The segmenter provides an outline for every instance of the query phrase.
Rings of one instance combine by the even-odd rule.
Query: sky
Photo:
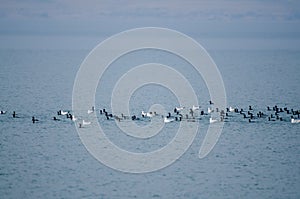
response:
[[[128,29],[149,26],[154,26],[175,29],[205,43],[210,48],[216,48],[231,45],[236,48],[242,43],[250,48],[256,45],[251,42],[255,39],[267,48],[275,47],[300,49],[300,1],[294,0],[266,0],[262,1],[254,0],[218,0],[214,1],[188,0],[183,1],[177,0],[170,1],[154,0],[142,0],[138,1],[124,0],[107,1],[89,0],[85,1],[73,0],[30,0],[26,1],[20,0],[1,0],[0,9],[0,37],[1,47],[13,47],[17,48],[38,46],[42,44],[53,48],[58,47],[64,41],[73,47],[90,48],[109,36]],[[45,42],[50,40],[55,42]]]

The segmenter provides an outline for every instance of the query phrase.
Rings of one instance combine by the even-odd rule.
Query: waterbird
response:
[[[300,123],[300,119],[297,119],[291,118],[291,123]]]
[[[186,107],[175,107],[174,109],[174,113],[176,113],[184,109]]]
[[[68,118],[73,121],[76,121],[78,119],[74,117],[76,116],[73,116],[73,115],[69,113],[68,115],[67,113],[67,118]]]
[[[137,118],[136,115],[134,115],[130,118],[133,120],[139,120],[138,116]]]
[[[194,116],[194,110],[190,109],[190,112],[189,112],[193,118]]]
[[[12,115],[14,119],[15,118],[17,117],[17,116],[14,110]]]
[[[175,121],[182,121],[182,117],[181,116],[179,117],[175,117]]]
[[[142,111],[141,115],[143,116],[141,117],[152,117],[156,115],[156,112],[146,112]]]
[[[169,123],[174,121],[176,119],[174,118],[168,117],[164,117],[164,123]]]
[[[211,116],[209,122],[209,123],[213,123],[217,122],[217,120],[212,118]]]
[[[114,115],[114,119],[120,122],[121,120],[121,118],[116,115]]]
[[[82,125],[90,125],[92,123],[84,120],[83,120],[82,121]]]
[[[211,108],[209,107],[208,107],[208,113],[211,113],[215,111]]]
[[[121,114],[121,118],[125,120],[129,120],[130,118],[130,116],[127,116],[122,113]]]
[[[192,108],[193,111],[201,109],[200,108],[200,106],[197,106],[193,105]]]
[[[36,119],[33,115],[32,120],[33,124],[34,123],[40,120]]]
[[[93,105],[91,110],[87,110],[89,111],[86,113],[90,114],[93,113],[95,109]]]
[[[276,120],[270,117],[268,117],[268,121],[276,121]]]
[[[74,116],[72,114],[70,118],[72,121],[76,121],[78,119]]]
[[[60,111],[60,115],[67,115],[69,112],[61,110]]]
[[[253,123],[254,121],[251,120],[252,118],[248,120],[249,123]]]
[[[53,120],[58,121],[60,121],[60,119],[58,119],[55,117],[53,117]]]
[[[0,114],[6,114],[7,111],[2,111],[1,109]]]

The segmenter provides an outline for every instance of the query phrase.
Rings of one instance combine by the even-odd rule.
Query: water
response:
[[[188,151],[173,164],[161,170],[144,174],[132,174],[119,172],[106,167],[91,156],[80,141],[73,122],[63,117],[58,121],[51,120],[59,109],[71,110],[73,85],[77,70],[88,52],[87,50],[9,50],[1,49],[0,54],[1,110],[8,110],[8,114],[0,116],[1,131],[0,150],[0,198],[203,198],[299,198],[300,174],[300,125],[288,122],[289,116],[283,116],[285,121],[269,122],[265,119],[258,120],[254,123],[249,123],[241,117],[233,115],[225,124],[223,132],[217,144],[210,154],[203,159],[198,159],[198,152],[206,132],[208,117],[202,118],[198,134]],[[300,109],[300,80],[299,75],[300,51],[264,50],[234,51],[218,50],[209,52],[219,68],[225,84],[228,106],[237,106],[245,109],[252,104],[255,110],[265,110],[267,106],[279,106]],[[200,77],[194,74],[187,64],[170,55],[152,52],[151,56],[141,55],[134,61],[130,56],[122,61],[123,66],[117,70],[112,67],[98,86],[96,98],[96,108],[105,108],[109,109],[110,93],[114,82],[129,66],[153,60],[159,62],[170,60],[165,64],[170,64],[185,74],[195,88],[202,106],[206,108],[209,98],[206,86]],[[107,128],[109,138],[121,147],[136,151],[150,151],[165,145],[174,135],[174,131],[179,126],[175,123],[171,123],[164,128],[162,132],[152,139],[138,141],[118,132],[114,134],[116,128],[113,121],[107,121],[99,116],[99,122]],[[157,87],[144,87],[135,93],[130,102],[132,114],[138,114],[141,109],[147,110],[152,103],[160,102],[170,111],[169,107],[176,105],[176,98],[167,88]],[[40,123],[31,124],[31,116],[38,118]],[[12,118],[12,111],[16,111],[20,118]],[[156,95],[150,95],[152,90]],[[171,103],[167,99],[174,99]]]

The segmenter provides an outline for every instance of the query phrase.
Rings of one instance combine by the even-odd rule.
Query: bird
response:
[[[292,117],[294,116],[291,116],[291,123],[300,123],[300,119],[296,119]]]
[[[193,111],[201,109],[200,108],[200,106],[197,106],[193,105],[192,108]]]
[[[76,116],[73,116],[73,115],[69,113],[70,114],[65,115],[68,116],[66,117],[73,121],[76,121],[78,119],[74,117]]]
[[[17,118],[17,115],[15,111],[13,111],[13,115],[12,113],[13,118]]]
[[[208,108],[208,113],[211,113],[215,111],[209,107]]]
[[[136,116],[136,115],[134,115],[130,118],[133,120],[141,120],[137,117]]]
[[[72,114],[70,118],[72,121],[76,121],[78,119],[73,115]]]
[[[217,121],[217,120],[212,118],[211,116],[209,122],[212,123],[218,122]]]
[[[116,115],[112,116],[114,117],[114,119],[120,122],[121,120],[121,118]]]
[[[143,116],[141,117],[152,117],[158,114],[155,113],[157,112],[146,112],[142,111],[141,115]]]
[[[127,116],[122,113],[121,114],[121,119],[125,120],[129,120],[130,118],[130,116]]]
[[[169,123],[175,121],[175,118],[173,118],[166,116],[168,117],[164,117],[164,123]]]
[[[60,113],[60,115],[67,115],[69,112],[61,110],[59,111]]]
[[[268,117],[268,121],[277,121],[271,117]]]
[[[60,119],[58,119],[55,117],[53,117],[53,120],[58,121],[60,121]]]
[[[6,114],[7,111],[2,111],[1,109],[0,114]]]
[[[174,112],[175,113],[180,111],[184,109],[186,107],[182,106],[184,107],[175,107]]]
[[[40,120],[36,119],[35,118],[33,115],[32,120],[33,124],[34,123]]]
[[[190,112],[188,113],[190,113],[193,118],[194,116],[194,110],[192,109],[190,109]]]
[[[234,108],[230,106],[229,108],[229,112],[234,112],[236,110]]]
[[[82,121],[82,125],[90,125],[92,123],[84,120]]]
[[[94,112],[95,110],[93,105],[91,110],[88,110],[88,114],[90,114]]]

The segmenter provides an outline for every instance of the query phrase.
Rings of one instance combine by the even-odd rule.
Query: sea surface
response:
[[[110,168],[96,160],[87,150],[81,141],[75,127],[78,123],[57,114],[58,109],[72,112],[72,93],[77,71],[90,50],[20,49],[0,49],[0,109],[8,112],[0,116],[0,198],[300,198],[300,124],[290,124],[290,115],[283,113],[279,115],[283,120],[270,121],[266,118],[255,119],[250,123],[239,114],[230,112],[219,140],[211,152],[203,159],[198,159],[198,153],[207,130],[209,115],[202,116],[200,120],[190,125],[199,125],[197,135],[189,149],[175,162],[169,166],[157,171],[141,174],[124,173]],[[247,110],[250,104],[254,112],[262,111],[268,115],[267,106],[287,107],[289,109],[300,110],[300,51],[294,50],[210,50],[208,52],[220,70],[226,91],[227,105]],[[106,121],[103,115],[99,115],[99,110],[104,108],[109,112],[111,111],[110,96],[116,82],[127,70],[140,64],[152,62],[161,63],[173,67],[184,75],[194,88],[203,111],[207,112],[210,97],[204,81],[187,62],[167,52],[146,50],[141,52],[133,52],[115,61],[105,73],[97,88],[95,108],[99,122],[110,140],[121,148],[137,152],[144,152],[158,149],[167,144],[174,136],[178,127],[176,122],[166,124],[159,134],[146,140],[138,140],[121,132],[113,120]],[[147,111],[152,104],[160,104],[173,114],[174,107],[179,105],[175,95],[167,88],[157,85],[145,85],[134,93],[129,103],[131,114],[139,117],[142,110]],[[148,121],[141,118],[137,125],[147,125]],[[31,120],[32,115],[40,121],[33,124]],[[14,110],[17,114],[17,118],[11,117]],[[52,120],[55,115],[60,121]]]

